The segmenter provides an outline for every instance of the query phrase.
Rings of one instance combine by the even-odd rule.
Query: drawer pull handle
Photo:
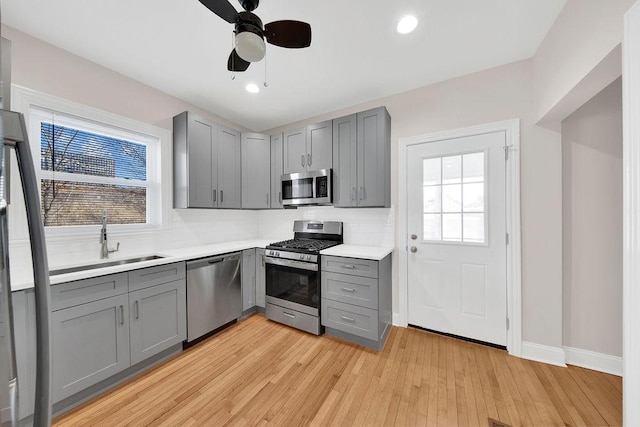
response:
[[[295,319],[297,317],[293,314],[287,313],[288,312],[283,312],[284,315],[291,318]]]
[[[355,322],[355,318],[350,317],[342,315],[341,314],[340,318],[346,321],[353,322],[351,323]]]
[[[340,266],[343,268],[348,269],[354,269],[357,267],[354,265],[348,265],[344,264]]]
[[[124,309],[123,305],[121,305],[119,306],[120,318],[120,324],[123,325],[124,325]]]
[[[354,293],[356,289],[352,288],[341,287],[341,289],[345,291],[345,292]]]

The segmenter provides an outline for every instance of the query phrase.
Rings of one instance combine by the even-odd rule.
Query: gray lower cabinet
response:
[[[333,120],[333,204],[337,207],[390,207],[390,116],[385,107],[380,107]]]
[[[215,123],[189,112],[183,112],[173,118],[173,150],[174,208],[241,208],[241,164],[240,133],[235,130]]]
[[[131,365],[136,364],[160,352],[180,343],[186,339],[186,289],[184,279],[139,290],[129,294]]]
[[[242,178],[242,208],[259,209],[266,209],[271,207],[272,190],[271,185],[271,141],[269,136],[263,134],[249,133],[242,133],[241,138]]]
[[[179,344],[186,339],[186,270],[184,261],[121,273],[64,283],[52,286],[52,312],[51,316],[53,367],[53,401],[58,402],[73,395],[161,352]]]
[[[129,331],[129,301],[127,293],[53,312],[51,316],[53,367],[53,401],[57,402],[130,367]]]
[[[391,255],[388,255],[380,261],[363,259],[328,256],[322,256],[321,263],[321,322],[326,328],[326,333],[378,350],[382,348],[391,326],[392,315],[391,274]]]
[[[282,199],[281,176],[284,172],[283,165],[283,133],[270,136],[271,145],[270,150],[271,162],[270,160],[271,174],[270,182],[271,184],[271,208],[283,208]]]
[[[243,300],[242,308],[243,312],[252,309],[256,304],[256,249],[248,249],[242,251],[242,273],[241,277],[242,287],[242,302]]]
[[[265,256],[265,249],[260,248],[256,248],[255,276],[256,280],[256,294],[255,305],[262,308],[265,308],[266,300],[266,279]]]

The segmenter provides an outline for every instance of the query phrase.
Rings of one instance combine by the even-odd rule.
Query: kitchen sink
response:
[[[153,260],[165,258],[164,256],[156,255],[151,255],[149,256],[139,257],[110,261],[72,267],[58,269],[49,271],[50,276],[84,271],[114,266],[124,265],[129,264]]]

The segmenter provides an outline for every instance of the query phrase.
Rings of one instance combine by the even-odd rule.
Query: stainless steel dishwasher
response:
[[[240,317],[242,309],[241,274],[241,253],[232,253],[187,262],[187,342],[192,341]]]

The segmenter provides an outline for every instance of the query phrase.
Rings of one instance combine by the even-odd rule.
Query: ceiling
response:
[[[225,67],[232,46],[232,26],[215,15],[196,0],[141,0],[129,1],[83,0],[48,1],[36,0],[1,0],[3,23],[137,80],[254,131],[265,130],[375,99],[533,56],[567,0],[263,0],[255,12],[265,23],[286,18],[310,22],[312,29],[312,42],[310,48],[298,50],[267,46],[266,88],[261,85],[265,79],[265,62],[253,63],[246,73],[236,73],[234,81]],[[419,18],[418,28],[412,34],[400,35],[395,30],[398,19],[409,12]],[[260,94],[250,94],[243,89],[248,82],[259,83]],[[238,0],[229,0],[240,11]]]

